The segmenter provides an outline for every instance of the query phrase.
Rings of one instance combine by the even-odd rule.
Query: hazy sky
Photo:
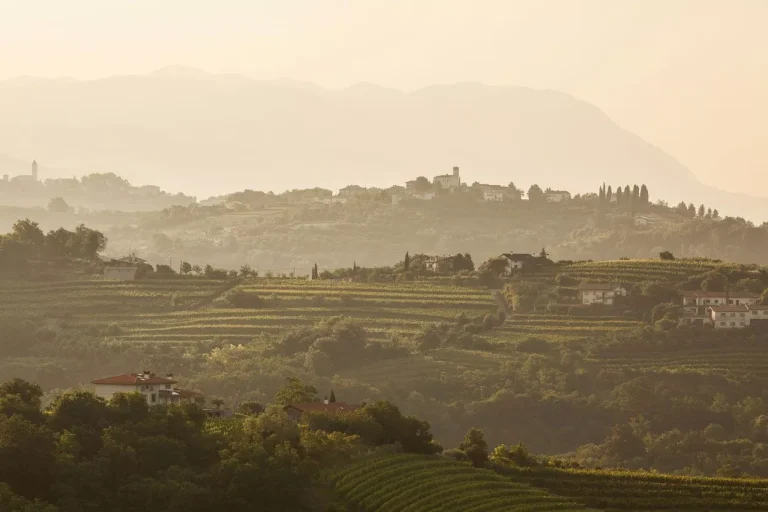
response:
[[[722,188],[755,193],[755,187],[768,187],[768,0],[404,0],[217,0],[0,0],[0,80],[21,75],[90,79],[119,74],[143,74],[171,64],[194,66],[213,72],[234,72],[262,79],[288,77],[336,88],[363,81],[409,90],[432,84],[468,81],[562,90],[597,105],[624,127],[673,154],[704,180]],[[0,152],[14,153],[0,144]]]

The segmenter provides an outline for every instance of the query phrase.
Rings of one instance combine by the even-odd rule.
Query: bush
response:
[[[517,350],[524,353],[541,354],[549,352],[551,348],[550,344],[546,340],[539,338],[531,337],[517,343]]]
[[[224,302],[235,308],[242,308],[257,309],[265,307],[264,301],[258,295],[238,290],[233,290],[224,295]]]
[[[672,252],[668,251],[663,251],[659,253],[659,258],[662,260],[675,260],[675,257]]]

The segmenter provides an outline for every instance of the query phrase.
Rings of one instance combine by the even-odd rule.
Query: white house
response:
[[[458,189],[461,185],[461,183],[459,171],[459,167],[453,167],[453,173],[444,175],[435,176],[433,180],[433,184],[449,190]]]
[[[117,393],[132,393],[137,392],[143,395],[149,405],[166,405],[174,403],[192,402],[200,400],[203,395],[193,391],[179,389],[174,386],[178,382],[173,379],[171,374],[166,377],[159,377],[147,370],[140,373],[133,373],[98,379],[91,382],[94,387],[94,393],[108,401]]]
[[[451,256],[429,256],[425,262],[426,268],[428,271],[435,272],[445,272],[453,270],[454,262],[454,258]]]
[[[571,194],[566,191],[559,191],[547,189],[545,192],[545,197],[547,202],[554,203],[559,203],[571,199]]]
[[[510,275],[516,270],[522,269],[526,266],[533,264],[535,262],[535,258],[532,254],[522,253],[506,253],[501,256],[507,261],[505,273],[506,275]]]
[[[137,267],[129,266],[121,266],[117,267],[105,267],[103,274],[104,279],[111,280],[118,280],[123,281],[134,280],[136,276],[137,271]]]
[[[593,304],[613,305],[615,297],[626,296],[627,292],[626,288],[619,284],[603,283],[582,283],[579,287],[579,294],[582,304]]]
[[[768,325],[768,305],[746,304],[740,305],[730,305],[710,306],[708,310],[713,326],[717,329],[727,329],[746,328],[759,322],[763,322]]]
[[[436,197],[436,193],[434,192],[424,192],[422,193],[414,193],[412,196],[413,198],[423,200],[432,200]]]

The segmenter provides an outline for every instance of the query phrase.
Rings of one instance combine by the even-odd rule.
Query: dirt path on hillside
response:
[[[242,279],[238,278],[231,281],[228,281],[226,286],[212,294],[207,298],[198,304],[190,308],[190,310],[197,310],[209,307],[213,304],[215,300],[221,296],[234,288],[242,283]]]

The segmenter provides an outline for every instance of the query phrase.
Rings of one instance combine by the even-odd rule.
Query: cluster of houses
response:
[[[148,405],[153,406],[165,406],[174,404],[195,403],[201,405],[205,405],[205,396],[199,392],[178,388],[172,374],[161,377],[149,371],[145,370],[137,373],[131,373],[98,379],[91,381],[95,395],[109,401],[118,393],[139,393],[145,398]],[[335,414],[351,412],[361,407],[342,402],[330,401],[326,398],[323,402],[300,403],[287,405],[284,409],[292,421],[299,422],[304,415],[308,413],[322,412]],[[209,417],[215,418],[226,417],[233,415],[233,410],[216,407],[207,408],[203,408]]]
[[[746,291],[731,292],[727,291],[689,291],[682,296],[683,313],[679,320],[679,325],[698,326],[709,325],[716,329],[736,329],[759,325],[768,327],[768,305],[759,304],[760,296],[754,293]],[[623,297],[627,295],[627,289],[623,285],[607,283],[582,283],[579,287],[579,297],[582,303],[586,305],[596,304],[607,305],[613,305],[617,297]]]
[[[404,199],[410,199],[431,200],[435,198],[438,190],[444,190],[452,193],[463,189],[476,188],[481,191],[484,202],[500,202],[512,199],[521,200],[520,194],[503,185],[481,184],[475,184],[470,186],[462,182],[459,167],[454,165],[451,173],[434,176],[432,180],[430,189],[425,190],[419,180],[410,180],[405,183],[405,187],[395,186],[385,189],[391,196],[392,204],[396,205]],[[339,190],[336,202],[344,202],[351,197],[372,192],[381,192],[383,189],[369,189],[356,185],[350,185]],[[571,199],[571,194],[566,191],[547,189],[544,193],[547,202],[558,203]],[[335,199],[327,199],[329,203]]]
[[[683,297],[683,314],[680,319],[680,325],[711,325],[717,329],[736,329],[759,325],[768,325],[768,305],[759,304],[760,296],[750,292],[717,292],[695,291],[686,293]]]

